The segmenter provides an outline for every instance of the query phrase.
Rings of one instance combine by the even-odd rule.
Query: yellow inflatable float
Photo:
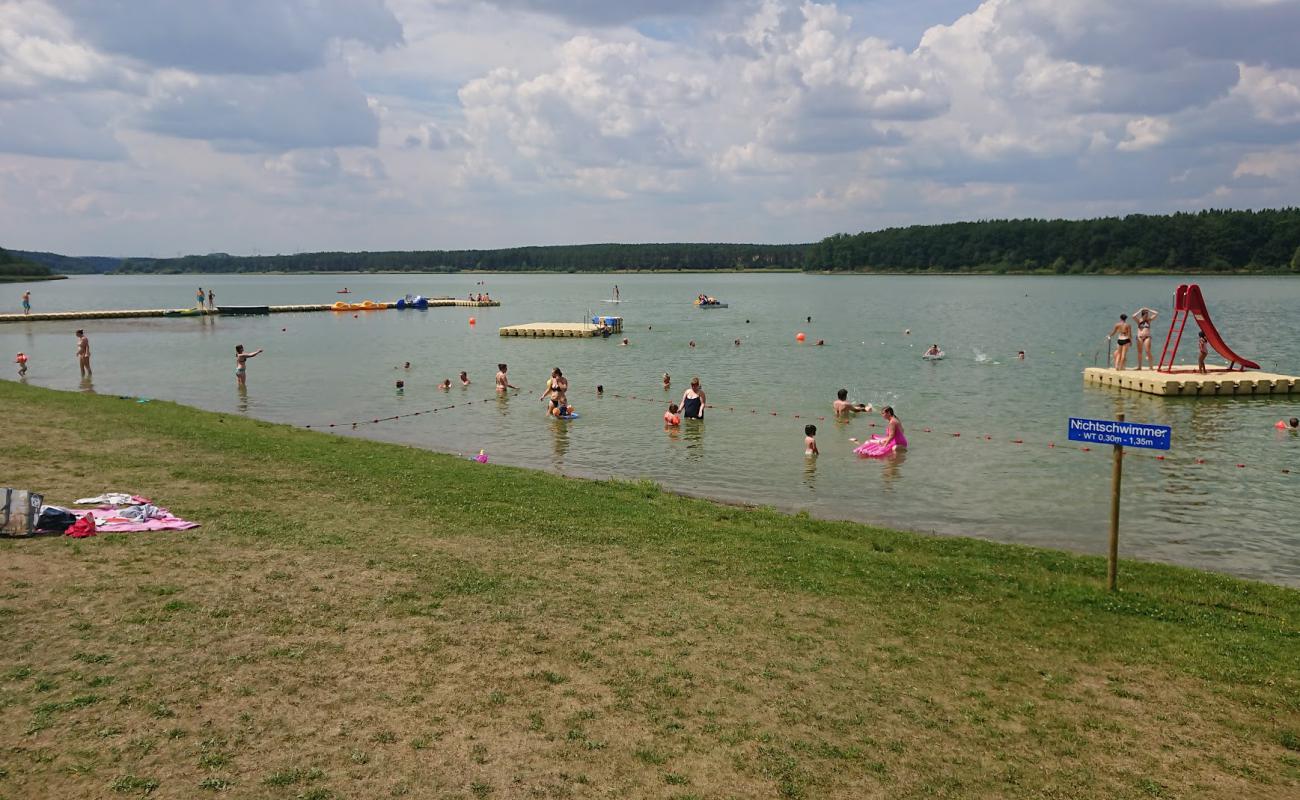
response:
[[[331,310],[338,311],[383,310],[389,308],[388,303],[367,300],[360,303],[346,303],[337,301],[331,305]]]

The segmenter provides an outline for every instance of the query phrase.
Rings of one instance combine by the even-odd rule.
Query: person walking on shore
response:
[[[90,342],[81,328],[76,331],[77,343],[76,353],[79,365],[81,378],[89,378],[92,374],[90,357],[91,359]]]
[[[22,306],[24,315],[29,315],[30,311],[30,303],[31,293],[29,289],[22,294]]]
[[[1126,368],[1127,353],[1132,341],[1132,330],[1126,314],[1120,314],[1120,321],[1115,324],[1107,338],[1109,340],[1113,335],[1116,339],[1117,348],[1114,358],[1114,369],[1121,371]]]
[[[241,344],[235,346],[236,362],[236,368],[235,372],[237,380],[237,384],[242,387],[246,385],[246,361],[251,358],[261,354],[263,350],[259,349],[250,353],[245,353],[245,347]]]

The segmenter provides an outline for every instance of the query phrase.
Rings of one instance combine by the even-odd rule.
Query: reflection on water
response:
[[[907,457],[907,448],[894,451],[881,460],[881,468],[882,488],[886,491],[893,491],[897,482],[901,478],[903,465]]]
[[[236,382],[237,398],[236,408],[239,413],[246,414],[249,406],[249,398],[247,384]]]
[[[95,390],[92,377],[90,376],[85,376],[80,378],[79,387],[80,391],[87,393],[95,393]]]
[[[555,469],[563,469],[565,458],[570,448],[570,421],[560,419],[553,416],[548,416],[552,433],[553,446],[552,451],[552,464]]]
[[[1300,538],[1294,532],[1294,498],[1300,482],[1300,438],[1272,429],[1278,417],[1296,416],[1296,397],[1162,398],[1082,385],[1080,370],[1105,357],[1103,333],[1118,314],[1140,304],[1166,308],[1177,278],[1076,278],[736,275],[683,275],[619,276],[625,304],[603,307],[610,278],[598,275],[349,275],[355,299],[391,300],[410,292],[461,296],[482,279],[503,307],[377,313],[88,320],[83,323],[95,344],[95,383],[80,385],[68,325],[54,322],[0,325],[0,352],[26,352],[33,360],[28,383],[62,389],[158,398],[295,425],[337,423],[335,431],[453,452],[491,451],[494,461],[604,477],[653,480],[672,490],[884,524],[1101,553],[1106,543],[1110,450],[1081,451],[1066,439],[1065,422],[1070,415],[1171,425],[1174,448],[1162,462],[1145,453],[1125,461],[1124,555],[1205,567],[1300,585]],[[1270,370],[1300,372],[1300,305],[1293,302],[1296,280],[1207,278],[1200,281],[1226,340]],[[172,307],[189,302],[193,276],[77,276],[41,291],[51,309]],[[236,305],[319,303],[337,300],[338,276],[205,275],[223,301]],[[883,431],[878,415],[834,420],[829,407],[840,386],[856,401],[893,405],[907,422],[912,447],[892,459],[857,459],[848,440]],[[503,339],[496,328],[515,323],[570,320],[609,310],[624,314],[634,347],[618,347],[618,339]],[[705,422],[664,431],[663,409],[697,373],[715,406]],[[565,370],[583,418],[570,424],[547,417],[536,396],[555,365]],[[522,397],[496,396],[488,380],[444,395],[435,385],[460,371],[489,376],[506,361]],[[251,364],[249,388],[230,393],[233,347],[272,345]],[[824,426],[815,462],[802,462],[801,431],[808,421]],[[732,307],[701,312],[690,302],[702,289],[726,297]],[[353,429],[348,423],[440,408],[456,408]],[[936,341],[950,354],[944,361],[923,362],[919,352]],[[676,389],[663,390],[663,373],[674,375]],[[825,348],[795,341],[798,331]]]

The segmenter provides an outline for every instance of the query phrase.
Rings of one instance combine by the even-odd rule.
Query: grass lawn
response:
[[[1104,592],[1104,561],[1059,552],[913,534],[681,498],[647,483],[587,482],[150,402],[62,393],[0,381],[0,484],[43,491],[52,503],[119,488],[147,495],[204,526],[192,532],[103,535],[82,541],[50,537],[0,541],[0,798],[154,797],[369,798],[1276,797],[1300,797],[1300,592],[1181,568],[1124,562],[1118,595]]]

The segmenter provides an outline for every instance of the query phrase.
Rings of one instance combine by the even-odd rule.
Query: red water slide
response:
[[[1259,364],[1240,356],[1225,343],[1210,316],[1198,284],[1178,285],[1175,296],[1173,317],[1158,368],[1159,371],[1172,372],[1178,348],[1188,317],[1194,318],[1200,328],[1205,334],[1209,345],[1221,356],[1229,362],[1229,371],[1235,368],[1246,369],[1260,369]]]

